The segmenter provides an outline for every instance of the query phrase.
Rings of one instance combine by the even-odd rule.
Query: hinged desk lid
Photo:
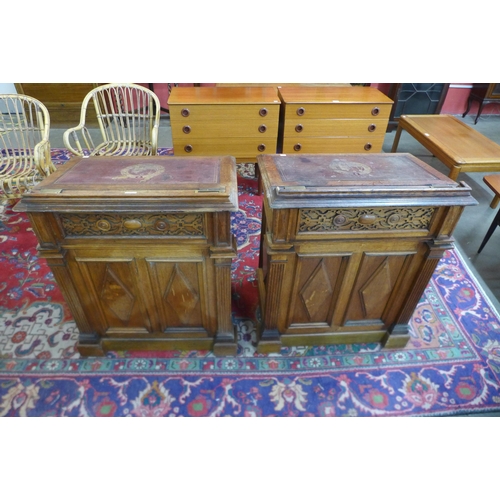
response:
[[[23,196],[22,202],[16,207],[16,211],[128,211],[132,210],[145,211],[155,210],[196,211],[230,211],[238,209],[235,159],[230,156],[195,157],[191,158],[160,156],[143,156],[141,157],[100,157],[76,158],[61,166],[51,175]]]
[[[261,155],[257,156],[263,183],[271,208],[308,207],[327,207],[378,206],[390,204],[394,206],[421,205],[472,205],[477,203],[470,194],[471,189],[464,183],[455,182],[410,154],[404,153],[382,153],[378,154],[342,154],[332,155],[322,154],[300,155]]]

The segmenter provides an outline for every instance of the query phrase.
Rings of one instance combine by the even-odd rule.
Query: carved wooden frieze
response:
[[[152,214],[116,214],[70,213],[59,215],[66,236],[153,236],[182,237],[186,236],[193,237],[205,237],[204,214],[200,213],[174,213]]]
[[[428,230],[435,209],[431,207],[413,207],[411,208],[374,208],[352,209],[301,209],[299,220],[299,233],[350,231],[385,230]]]

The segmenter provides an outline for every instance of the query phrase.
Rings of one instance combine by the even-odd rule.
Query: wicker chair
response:
[[[50,119],[47,108],[37,99],[21,94],[0,94],[0,198],[3,204],[9,199],[21,198],[22,194],[56,169],[51,160],[49,139]]]
[[[127,156],[156,155],[160,114],[160,103],[158,97],[150,90],[139,85],[130,84],[108,84],[97,87],[87,94],[82,103],[80,122],[78,126],[65,131],[63,138],[65,146],[74,154],[80,156],[108,156],[123,155]],[[98,123],[102,138],[96,146],[86,125],[86,113],[90,101],[92,101],[96,111]]]

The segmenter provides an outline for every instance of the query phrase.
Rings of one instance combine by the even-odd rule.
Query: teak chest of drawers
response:
[[[256,162],[256,155],[263,153],[276,153],[280,102],[275,89],[267,87],[175,87],[168,99],[174,152],[175,156],[214,155],[230,155],[235,157],[238,162]]]
[[[79,330],[78,350],[83,355],[100,355],[109,350],[213,349],[217,355],[236,354],[236,341],[231,316],[231,264],[236,252],[230,228],[230,213],[238,209],[235,159],[227,156],[189,158],[161,157],[97,157],[73,159],[23,197],[16,210],[28,213],[39,242],[39,255],[46,259],[65,298]]]
[[[299,153],[303,154],[318,153],[377,153],[381,152],[393,101],[377,89],[368,87],[278,87],[278,93],[281,101],[279,146],[278,151],[286,154]]]
[[[409,339],[408,323],[423,292],[445,250],[453,247],[452,233],[465,206],[476,204],[465,184],[458,184],[409,154],[381,154],[354,155],[260,155],[258,159],[264,193],[261,250],[258,278],[262,317],[262,327],[258,348],[259,352],[278,352],[282,345],[311,345],[335,343],[381,342],[387,348],[403,347]]]

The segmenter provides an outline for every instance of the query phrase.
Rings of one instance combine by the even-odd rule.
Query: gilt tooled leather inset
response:
[[[404,185],[404,186],[433,184],[438,180],[435,175],[418,167],[411,159],[403,156],[393,157],[389,155],[335,155],[335,157],[326,155],[288,155],[281,157],[276,157],[274,161],[282,182],[307,186],[326,186],[342,184],[347,185],[382,185],[393,186]]]
[[[103,157],[96,158],[92,157],[83,159],[54,182],[54,187],[67,188],[82,187],[96,182],[100,185],[115,187],[140,184],[141,189],[165,189],[165,185],[198,184],[217,184],[220,180],[220,160],[216,157],[212,158],[194,159],[188,162],[173,158],[166,159],[162,158],[125,158]]]

